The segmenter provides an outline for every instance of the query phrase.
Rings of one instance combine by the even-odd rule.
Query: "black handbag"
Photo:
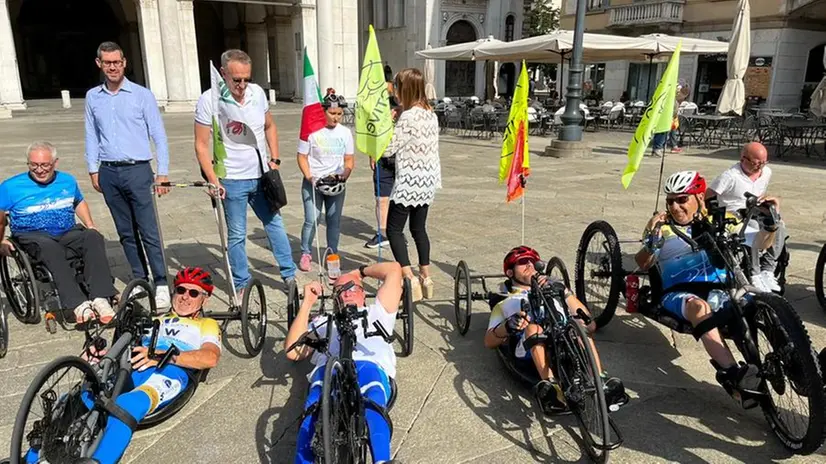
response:
[[[265,196],[270,206],[272,212],[277,212],[283,207],[287,205],[287,197],[285,188],[281,179],[279,170],[276,169],[264,170],[264,162],[258,150],[256,150],[261,166],[262,175],[259,181]]]

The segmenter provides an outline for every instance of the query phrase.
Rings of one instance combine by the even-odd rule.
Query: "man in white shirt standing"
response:
[[[727,211],[736,214],[738,210],[746,207],[746,193],[750,193],[761,198],[761,203],[773,203],[778,213],[780,202],[778,198],[766,195],[772,172],[767,165],[768,152],[765,146],[758,142],[750,142],[742,148],[740,161],[725,171],[710,183],[706,198],[717,197],[720,205],[725,207]],[[773,245],[758,259],[753,259],[752,284],[756,287],[767,292],[781,290],[775,275],[776,266],[783,249],[787,236],[784,222],[780,221],[777,226]],[[756,220],[747,227],[758,229]]]
[[[280,268],[280,274],[286,283],[294,279],[296,268],[281,214],[272,211],[262,187],[261,180],[264,170],[279,169],[280,165],[277,130],[269,109],[269,105],[264,89],[251,82],[251,60],[248,54],[240,50],[231,49],[221,55],[221,73],[229,90],[230,96],[222,95],[218,102],[218,113],[225,117],[221,118],[223,144],[226,150],[226,157],[223,161],[226,175],[220,179],[216,174],[210,149],[212,122],[214,108],[210,89],[202,94],[196,107],[195,124],[195,149],[200,166],[207,181],[217,186],[224,201],[228,233],[228,252],[236,291],[243,291],[250,279],[247,256],[245,247],[246,231],[247,205],[251,206],[255,214],[263,223],[274,257]],[[253,132],[258,148],[244,143],[241,139],[247,136],[245,125]]]

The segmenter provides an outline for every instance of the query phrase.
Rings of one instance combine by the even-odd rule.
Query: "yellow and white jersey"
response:
[[[214,319],[201,317],[197,318],[182,317],[172,312],[158,318],[161,322],[156,348],[160,351],[167,350],[173,343],[181,352],[198,350],[206,343],[211,343],[221,349],[221,332],[218,324]],[[144,335],[142,342],[143,346],[148,346],[150,339],[149,335]]]

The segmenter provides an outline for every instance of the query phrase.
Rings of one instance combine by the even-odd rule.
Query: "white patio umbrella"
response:
[[[727,53],[729,49],[729,43],[720,41],[678,36],[672,36],[665,34],[655,33],[640,36],[639,38],[649,40],[650,51],[644,52],[646,54],[652,54],[656,56],[666,55],[670,57],[679,42],[682,42],[681,51],[681,55],[688,54],[718,54]]]
[[[509,42],[487,43],[476,48],[473,53],[474,59],[479,60],[511,61],[524,60],[528,62],[537,62],[560,63],[573,49],[573,31],[565,30],[558,30],[551,33]],[[585,33],[583,37],[583,62],[599,62],[626,59],[639,59],[652,48],[650,42],[638,39],[640,38],[589,33]]]
[[[501,43],[501,41],[493,38],[493,35],[486,38],[477,40],[473,42],[467,42],[440,47],[417,51],[416,55],[422,58],[433,60],[468,61],[473,60],[473,54],[475,49],[485,44],[492,43]]]
[[[811,97],[810,110],[816,117],[826,117],[826,74],[815,89]],[[826,68],[826,54],[824,54],[824,68]]]
[[[748,0],[739,0],[738,13],[734,20],[732,38],[729,45],[727,61],[727,79],[718,101],[717,111],[722,114],[733,112],[742,116],[745,103],[745,88],[743,79],[748,67],[751,46],[750,23],[750,6]]]
[[[430,100],[435,100],[437,97],[435,87],[435,64],[434,60],[426,58],[423,71],[425,83],[425,93],[426,97]],[[432,46],[428,43],[427,50],[432,50]]]

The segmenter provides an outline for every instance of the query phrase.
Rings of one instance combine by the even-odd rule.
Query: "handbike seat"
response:
[[[512,291],[512,287],[509,280],[506,280],[500,284],[498,292],[488,292],[488,302],[491,312],[497,304],[503,301],[508,298],[511,291]]]

